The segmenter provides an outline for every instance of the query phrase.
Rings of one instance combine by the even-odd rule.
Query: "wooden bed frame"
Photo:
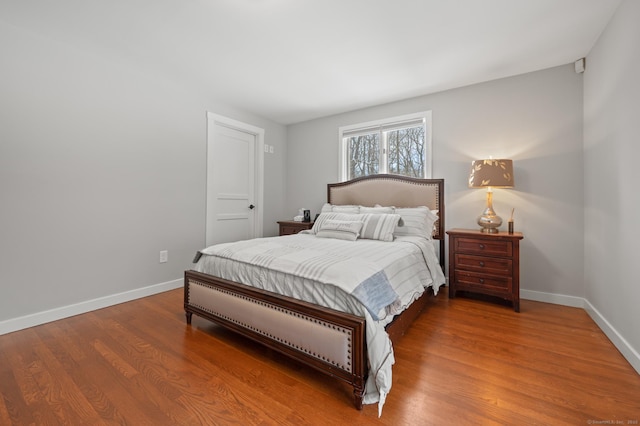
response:
[[[362,409],[363,399],[368,368],[365,333],[365,318],[327,308],[194,271],[185,271],[184,302],[187,323],[191,324],[193,313],[239,333],[324,373],[342,380],[353,386],[355,408]],[[444,271],[444,179],[420,179],[391,175],[375,175],[335,184],[328,184],[328,203],[343,205],[348,204],[370,206],[377,204],[385,206],[407,207],[426,206],[433,210],[437,210],[440,218],[435,225],[433,238],[439,241],[440,263]],[[429,299],[430,291],[425,293],[385,328],[393,343],[402,335],[421,312]]]

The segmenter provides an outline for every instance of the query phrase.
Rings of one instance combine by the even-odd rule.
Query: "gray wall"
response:
[[[633,17],[640,16],[640,3],[626,0],[587,59],[583,98],[582,75],[575,74],[569,65],[352,112],[285,127],[221,103],[167,73],[80,43],[71,45],[0,22],[2,73],[0,80],[0,322],[180,279],[195,251],[204,244],[206,110],[265,128],[265,143],[275,146],[274,155],[265,155],[265,235],[277,234],[276,221],[293,216],[301,206],[317,212],[326,198],[326,183],[338,180],[338,127],[413,112],[433,110],[434,176],[446,178],[447,227],[472,227],[484,204],[484,192],[466,188],[469,161],[489,155],[514,159],[516,189],[496,191],[494,205],[503,217],[515,206],[516,229],[526,234],[522,246],[522,286],[525,297],[564,302],[586,299],[591,314],[630,359],[638,360],[640,312],[636,307],[640,292],[632,265],[637,257],[639,199],[632,162],[639,157],[637,107],[640,88],[636,74],[640,61],[637,45],[640,33]],[[158,264],[158,251],[169,250],[169,263]]]
[[[286,128],[267,120],[226,107],[180,81],[95,49],[83,49],[6,24],[0,19],[0,50],[2,61],[0,94],[0,321],[54,309],[102,297],[181,279],[196,251],[205,243],[206,110],[212,111],[265,129],[265,143],[275,146],[275,154],[265,154],[265,234],[274,235],[277,231],[275,222],[283,216],[286,146]],[[159,250],[169,250],[169,263],[159,264]]]
[[[326,184],[338,180],[338,127],[388,117],[428,110],[433,111],[433,137],[434,177],[445,178],[447,228],[459,227],[476,228],[475,219],[484,209],[486,192],[467,188],[469,162],[489,156],[513,158],[516,188],[512,190],[495,190],[494,207],[499,215],[507,217],[515,206],[515,227],[526,235],[521,246],[521,286],[529,297],[545,300],[556,295],[584,296],[583,273],[583,221],[582,76],[574,72],[572,64],[550,69],[329,117],[289,126],[288,133],[288,148],[287,213],[291,216],[302,206],[317,212],[326,198]]]
[[[632,358],[635,354],[635,368],[640,372],[640,308],[640,282],[637,271],[640,250],[638,244],[640,240],[640,190],[638,186],[638,160],[640,156],[640,109],[638,105],[640,98],[640,81],[637,76],[640,65],[640,27],[637,22],[640,15],[640,1],[626,0],[620,7],[587,58],[587,67],[584,75],[585,165],[585,279],[586,297],[603,327],[611,327],[609,335],[612,340],[625,340]]]

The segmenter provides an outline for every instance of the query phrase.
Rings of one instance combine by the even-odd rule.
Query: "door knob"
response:
[[[255,208],[255,207],[252,203],[250,206],[249,204],[249,209],[251,209],[251,210]]]

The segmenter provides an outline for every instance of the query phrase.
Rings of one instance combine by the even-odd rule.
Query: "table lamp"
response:
[[[493,188],[512,188],[514,185],[512,160],[508,159],[486,159],[482,160],[476,160],[472,162],[471,170],[469,178],[469,188],[487,188],[487,205],[482,215],[478,217],[477,222],[481,228],[481,232],[488,233],[498,233],[498,229],[502,223],[502,218],[497,215],[493,209],[492,200]]]

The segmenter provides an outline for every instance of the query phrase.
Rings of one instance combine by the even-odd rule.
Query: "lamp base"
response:
[[[478,217],[477,222],[481,228],[481,232],[486,233],[496,233],[500,232],[498,228],[502,225],[502,218],[498,216],[493,212],[489,213],[486,210],[482,215]]]
[[[492,206],[492,191],[490,186],[487,191],[487,205],[481,216],[477,217],[477,222],[481,228],[481,232],[486,233],[498,233],[500,227],[502,223],[502,218],[495,213]]]

